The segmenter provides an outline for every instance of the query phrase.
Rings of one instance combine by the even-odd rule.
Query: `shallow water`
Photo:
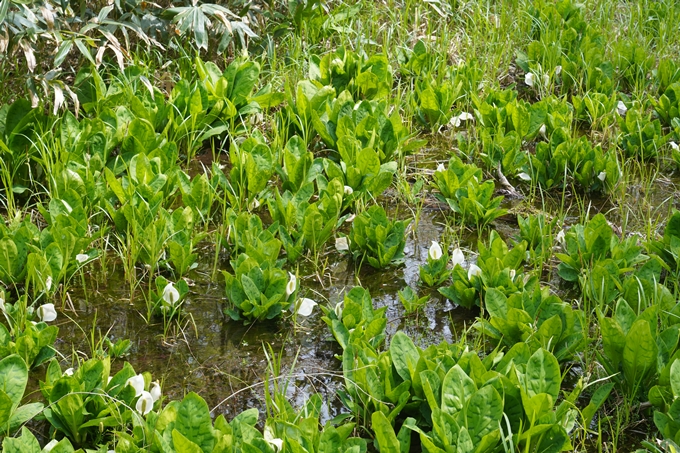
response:
[[[65,308],[59,320],[60,334],[56,347],[67,358],[73,350],[82,351],[82,356],[92,356],[89,340],[96,317],[96,337],[107,335],[110,339],[129,338],[133,345],[128,357],[114,361],[114,371],[127,359],[137,371],[150,371],[154,379],[162,380],[164,396],[179,400],[186,392],[195,391],[205,398],[214,415],[223,414],[229,419],[250,406],[264,411],[263,383],[268,372],[266,352],[270,345],[275,354],[281,354],[283,372],[278,385],[290,382],[287,393],[293,405],[300,405],[312,393],[319,392],[327,403],[322,416],[322,423],[338,414],[342,407],[335,394],[342,384],[341,363],[335,356],[342,352],[323,321],[321,310],[317,308],[309,318],[300,318],[296,327],[288,320],[247,325],[227,319],[222,313],[226,302],[221,274],[213,281],[211,277],[214,248],[212,244],[203,244],[199,249],[199,267],[187,275],[193,283],[185,304],[187,314],[180,330],[174,323],[167,337],[163,338],[163,324],[155,320],[149,326],[142,317],[146,312],[143,295],[137,291],[132,304],[121,266],[114,270],[111,265],[104,281],[88,280],[87,300],[77,277],[69,294],[75,310]],[[435,290],[419,289],[421,295],[431,293],[430,303],[417,314],[406,315],[396,292],[408,285],[416,289],[419,281],[418,266],[426,260],[431,241],[441,239],[445,231],[445,217],[436,206],[422,210],[419,222],[407,239],[404,264],[380,272],[366,266],[358,272],[351,257],[332,250],[322,257],[318,276],[311,262],[300,263],[301,296],[313,298],[321,304],[333,306],[342,299],[344,293],[359,283],[369,290],[377,307],[387,306],[387,337],[402,329],[420,346],[446,341],[455,342],[465,328],[470,326],[479,312],[454,306]],[[635,185],[628,186],[629,209],[637,209],[642,202],[665,206],[658,212],[665,213],[678,203],[677,179],[656,182],[644,197],[639,196]],[[561,207],[558,201],[523,199],[506,200],[504,208],[524,213],[543,208],[548,213],[558,213]],[[609,198],[589,200],[591,216],[602,210],[616,224],[621,221],[623,211]],[[518,233],[515,215],[506,215],[493,225],[506,240]],[[476,236],[474,232],[459,233],[458,244],[465,249],[476,249]],[[582,208],[571,202],[566,213],[566,224],[578,222]],[[560,290],[559,279],[553,279],[550,285],[569,301],[570,293]],[[628,221],[628,232],[643,231],[645,226]],[[224,259],[217,264],[219,269],[228,269],[228,261]],[[399,216],[411,214],[406,209]],[[572,375],[571,385],[578,379]],[[72,363],[62,363],[63,369]]]
[[[282,354],[283,369],[294,376],[288,394],[294,403],[301,403],[313,392],[320,392],[329,403],[327,417],[336,416],[339,406],[333,395],[342,381],[341,363],[334,355],[343,353],[322,319],[322,310],[316,309],[310,317],[298,319],[298,327],[288,320],[247,325],[230,320],[222,314],[226,302],[221,274],[213,282],[210,277],[214,249],[208,245],[197,269],[187,276],[194,282],[185,303],[186,315],[180,329],[172,325],[168,337],[164,338],[162,321],[155,320],[148,326],[144,319],[146,309],[142,293],[138,291],[131,304],[129,290],[121,268],[110,269],[104,282],[98,282],[96,290],[88,285],[87,298],[77,279],[68,295],[75,309],[65,308],[59,321],[60,335],[55,347],[66,357],[74,349],[91,356],[90,333],[96,317],[96,336],[105,335],[113,341],[120,338],[129,338],[133,345],[129,355],[114,362],[115,370],[127,359],[137,371],[150,371],[154,379],[162,380],[164,395],[172,399],[181,398],[186,392],[195,391],[205,398],[215,415],[222,414],[229,418],[249,407],[264,408],[263,383],[268,370],[265,352],[270,345],[275,354]],[[320,303],[332,306],[341,301],[344,293],[359,283],[370,291],[376,307],[387,306],[388,336],[402,329],[421,345],[456,340],[456,333],[473,321],[476,312],[454,306],[432,289],[431,302],[418,314],[406,315],[397,294],[405,285],[418,286],[418,265],[425,261],[431,241],[440,239],[443,228],[437,213],[424,211],[416,230],[407,240],[404,264],[379,272],[365,265],[358,274],[352,257],[333,251],[324,257],[328,263],[322,279],[315,274],[311,263],[304,263],[300,268],[302,296],[313,298]],[[218,267],[228,268],[225,260]],[[63,362],[62,367],[72,366]]]

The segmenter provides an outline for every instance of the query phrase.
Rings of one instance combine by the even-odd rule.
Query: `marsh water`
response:
[[[127,360],[137,369],[147,371],[162,382],[164,396],[179,400],[186,392],[195,391],[205,398],[214,415],[223,414],[229,419],[250,406],[264,409],[263,385],[268,372],[268,353],[280,356],[282,364],[280,383],[289,380],[288,395],[293,405],[300,405],[311,393],[320,392],[327,404],[322,415],[322,423],[338,414],[342,406],[335,395],[342,383],[341,362],[335,357],[342,352],[322,319],[323,312],[317,307],[309,318],[299,317],[295,326],[291,320],[246,325],[231,320],[222,313],[226,302],[222,275],[219,271],[213,276],[214,244],[204,243],[198,246],[199,266],[188,274],[192,289],[184,305],[186,314],[179,326],[173,323],[165,336],[162,320],[145,321],[146,308],[141,287],[132,297],[121,266],[111,256],[104,277],[85,277],[85,291],[79,278],[74,278],[59,320],[60,335],[56,347],[67,358],[73,350],[90,357],[93,332],[95,340],[105,336],[112,340],[129,338],[133,346],[126,358],[114,360],[113,369],[119,369]],[[331,245],[317,268],[310,262],[303,263],[298,270],[301,280],[302,296],[314,299],[321,305],[332,307],[341,300],[346,291],[359,284],[369,290],[376,306],[387,306],[388,336],[401,329],[422,346],[445,341],[453,342],[472,324],[479,311],[455,306],[436,291],[419,287],[419,265],[425,262],[431,241],[440,241],[447,230],[447,220],[441,208],[434,203],[425,203],[417,225],[413,224],[406,244],[404,264],[379,272],[366,265],[358,271],[351,256],[338,253]],[[662,225],[671,208],[680,208],[680,178],[658,180],[651,186],[628,184],[624,198],[626,206],[618,206],[611,198],[581,201],[574,197],[551,200],[539,197],[506,199],[505,206],[512,212],[491,225],[507,240],[515,236],[518,231],[515,214],[548,209],[563,210],[567,224],[578,222],[580,214],[587,210],[593,215],[602,211],[616,225],[626,224],[625,234],[642,233],[658,225],[645,225],[635,213],[648,212]],[[429,294],[432,300],[419,312],[407,316],[397,293],[407,285],[418,290],[420,296]],[[459,233],[454,238],[469,258],[474,259],[477,237],[471,232]],[[560,295],[570,301],[568,289],[561,286],[551,269],[557,263],[547,263],[545,273],[554,277],[548,284]],[[227,254],[219,257],[217,269],[229,269]],[[409,210],[393,211],[393,215],[402,217],[413,216]]]

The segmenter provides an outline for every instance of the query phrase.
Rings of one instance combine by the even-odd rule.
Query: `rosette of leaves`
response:
[[[670,382],[669,374],[671,365],[678,356],[678,345],[680,337],[680,328],[677,324],[661,330],[658,323],[660,310],[658,305],[653,305],[638,313],[624,300],[619,299],[611,317],[607,317],[598,308],[597,313],[602,339],[602,347],[597,350],[598,360],[609,375],[613,376],[613,381],[622,392],[632,399],[637,398],[644,389],[650,388],[649,397],[654,404],[663,406],[663,400],[668,396],[663,387]]]
[[[288,295],[286,288],[288,281],[288,274],[282,269],[276,258],[281,245],[280,241],[274,240],[266,245],[270,250],[256,258],[244,253],[240,254],[237,259],[230,262],[234,273],[223,271],[226,284],[226,295],[230,305],[224,312],[234,320],[259,321],[276,318],[281,315],[282,311],[288,309],[295,299],[296,291]]]
[[[381,195],[391,184],[398,167],[397,162],[393,161],[381,164],[379,152],[370,147],[363,147],[361,141],[349,136],[343,136],[336,142],[340,158],[339,164],[327,158],[323,162],[326,173],[329,179],[338,179],[344,181],[344,185],[348,186],[351,190],[349,194],[351,199],[361,198],[365,200],[374,199]]]
[[[562,262],[558,265],[558,273],[564,280],[577,283],[596,300],[606,303],[612,302],[619,293],[621,275],[636,269],[637,265],[646,261],[649,257],[643,253],[636,237],[621,239],[615,234],[603,214],[598,214],[585,224],[574,225],[565,235],[563,248],[565,253],[557,253],[556,257]]]
[[[525,241],[529,252],[530,262],[536,264],[544,262],[552,256],[553,238],[553,230],[557,222],[557,217],[549,221],[542,212],[541,214],[535,215],[530,215],[525,218],[519,215],[517,217],[519,232],[517,239],[518,241]]]
[[[434,187],[438,189],[440,193],[434,196],[441,201],[446,203],[448,199],[454,198],[457,190],[471,180],[478,181],[482,179],[482,170],[477,167],[473,164],[465,164],[458,156],[454,156],[450,159],[448,167],[444,168],[442,164],[435,172],[433,176],[434,180]]]
[[[338,93],[347,90],[357,99],[374,99],[386,97],[391,92],[393,85],[392,69],[387,58],[383,55],[374,55],[370,57],[356,53],[343,47],[339,47],[335,51],[328,53],[322,57],[314,56],[310,59],[310,78],[319,82],[325,86],[332,86]]]
[[[619,124],[622,134],[621,133],[620,143],[627,156],[632,157],[636,157],[644,160],[656,158],[660,150],[666,142],[666,136],[662,133],[661,124],[659,119],[652,119],[652,114],[644,112],[643,106],[637,104],[627,110],[624,117],[619,118]]]
[[[26,277],[28,269],[26,265],[30,251],[39,246],[38,240],[40,236],[40,232],[36,226],[31,222],[29,217],[25,217],[21,222],[10,222],[7,226],[4,222],[0,222],[0,280],[8,285],[16,285],[22,283]]]
[[[613,119],[611,116],[615,109],[617,104],[617,98],[615,94],[610,96],[600,93],[592,92],[594,93],[587,93],[582,96],[572,96],[572,103],[576,120],[589,125],[594,129],[599,130],[605,130]]]
[[[650,71],[656,62],[651,50],[644,45],[638,42],[633,38],[628,37],[621,40],[617,40],[613,47],[617,71],[621,85],[621,89],[627,89],[631,90],[645,88],[647,84],[647,76]]]
[[[492,180],[481,182],[482,170],[472,164],[465,164],[455,155],[449,162],[448,168],[438,168],[434,174],[434,185],[440,192],[434,197],[447,204],[455,212],[460,215],[463,223],[482,227],[497,218],[505,214],[507,210],[499,208],[504,197],[493,197],[495,186]]]
[[[229,174],[229,187],[226,193],[230,203],[234,206],[248,206],[261,191],[265,189],[270,179],[274,174],[278,158],[267,144],[263,135],[256,131],[240,145],[233,144],[230,149],[229,154],[232,167]]]
[[[337,178],[327,181],[320,175],[316,181],[319,187],[318,198],[314,203],[309,202],[314,193],[314,186],[311,182],[304,185],[294,194],[287,190],[281,195],[276,187],[274,191],[274,197],[267,200],[269,211],[275,223],[271,228],[278,228],[278,232],[289,262],[295,262],[305,250],[311,250],[314,255],[318,254],[332,234],[337,225],[342,222],[340,218],[345,201],[349,197],[345,195],[342,181]]]
[[[572,359],[585,345],[586,338],[584,334],[584,315],[580,310],[573,310],[571,306],[554,295],[549,295],[549,289],[540,287],[537,280],[533,280],[530,285],[525,286],[522,291],[507,296],[495,288],[489,288],[486,293],[484,306],[489,319],[478,319],[474,327],[507,347],[511,347],[518,343],[525,342],[533,352],[541,347],[551,351],[560,362]]]
[[[19,304],[15,304],[5,303],[1,310],[5,316],[13,325],[9,331],[3,324],[0,324],[0,359],[13,354],[18,354],[25,362],[29,368],[36,367],[41,364],[50,359],[57,353],[53,346],[58,334],[58,327],[53,325],[49,326],[44,322],[40,322],[33,324],[29,322],[25,322],[22,329],[16,322],[21,316]]]
[[[581,391],[579,386],[558,403],[562,379],[559,363],[550,352],[542,348],[532,351],[526,344],[518,343],[504,355],[497,350],[482,360],[475,351],[468,351],[457,345],[444,344],[421,350],[402,332],[397,332],[390,343],[389,356],[379,358],[387,363],[379,368],[385,379],[391,379],[390,390],[403,389],[403,404],[392,409],[377,407],[372,417],[377,442],[382,451],[407,451],[411,438],[404,433],[405,428],[419,434],[423,452],[460,451],[472,452],[481,446],[480,451],[495,451],[511,444],[516,451],[565,451],[571,449],[569,434],[576,425],[578,411],[573,406]],[[584,418],[594,414],[607,396],[608,392],[603,395],[594,396],[584,413]],[[378,386],[360,378],[351,383],[366,393],[375,392]],[[514,434],[505,438],[504,427]],[[397,409],[402,414],[402,418],[394,416]]]
[[[421,281],[426,285],[431,287],[439,285],[448,279],[450,275],[450,270],[448,270],[449,255],[447,250],[442,251],[440,245],[434,241],[428,252],[427,262],[419,267],[419,273]]]
[[[476,264],[470,264],[467,271],[462,268],[461,263],[455,262],[451,274],[452,281],[451,285],[439,288],[438,291],[448,299],[455,303],[468,309],[476,305],[480,306],[485,293],[490,288],[495,288],[504,294],[509,295],[519,291],[530,282],[538,279],[534,275],[526,283],[521,273],[526,253],[526,242],[522,241],[510,249],[505,241],[500,237],[496,231],[491,231],[488,247],[479,240],[478,247],[480,253]]]
[[[48,403],[43,413],[54,429],[71,440],[75,446],[95,445],[115,430],[123,430],[140,415],[133,412],[137,402],[142,396],[142,390],[149,389],[151,382],[151,374],[137,375],[131,365],[127,363],[115,374],[111,374],[110,357],[90,359],[79,364],[76,370],[71,369],[63,372],[55,358],[50,362],[45,375],[45,381],[40,381],[40,391]],[[131,378],[135,378],[139,381],[136,388],[131,383]]]
[[[386,307],[374,309],[370,293],[365,288],[355,287],[346,293],[342,301],[335,308],[321,307],[324,313],[322,319],[329,327],[339,345],[344,349],[353,343],[365,342],[372,348],[377,350],[386,338],[385,331],[387,320],[385,316]]]
[[[531,166],[532,180],[536,181],[545,189],[549,190],[556,187],[562,187],[567,184],[570,177],[584,190],[588,192],[606,192],[612,188],[618,183],[621,173],[618,161],[615,153],[611,151],[604,151],[600,145],[594,146],[584,137],[572,139],[567,129],[562,128],[554,131],[549,142],[541,142],[537,143],[535,155],[531,156]]]
[[[313,127],[327,146],[334,150],[339,151],[338,140],[345,136],[358,140],[361,144],[361,148],[372,148],[378,155],[380,163],[389,163],[399,151],[403,153],[412,151],[421,145],[421,141],[409,139],[408,131],[402,123],[401,118],[397,110],[390,114],[390,107],[386,101],[366,100],[357,103],[348,91],[343,91],[336,98],[328,99],[316,108],[311,110],[311,115]]]
[[[385,211],[380,205],[373,205],[366,211],[356,216],[351,227],[349,236],[350,240],[350,247],[355,257],[362,262],[366,260],[373,268],[381,269],[393,264],[397,264],[403,261],[403,253],[406,241],[406,228],[410,221],[406,220],[400,221],[388,219]]]
[[[413,102],[416,113],[416,119],[423,124],[433,130],[436,130],[439,126],[448,122],[452,115],[452,108],[455,102],[461,97],[462,81],[456,82],[455,80],[447,79],[434,81],[427,78],[416,80]]]

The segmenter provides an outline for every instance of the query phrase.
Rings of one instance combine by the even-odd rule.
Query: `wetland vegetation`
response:
[[[331,1],[317,0],[198,2],[2,0],[0,6],[0,440],[4,452],[350,453],[615,452],[676,452],[680,442],[680,4],[669,0],[523,0]]]

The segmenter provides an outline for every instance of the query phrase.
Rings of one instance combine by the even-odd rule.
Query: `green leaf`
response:
[[[558,397],[561,383],[561,375],[558,360],[548,351],[541,348],[532,355],[527,365],[525,377],[525,385],[529,396],[532,397],[541,393],[549,393],[555,401]]]
[[[11,432],[15,430],[20,426],[32,419],[40,413],[41,413],[44,407],[42,403],[37,402],[31,403],[18,407],[12,415],[9,421],[9,431]]]
[[[458,437],[456,443],[456,453],[472,453],[474,450],[475,444],[472,439],[467,428],[463,425],[458,433]]]
[[[601,406],[607,399],[610,393],[614,386],[614,383],[607,383],[598,388],[593,394],[589,403],[582,411],[584,426],[589,426],[592,419]]]
[[[195,443],[188,439],[183,435],[176,429],[172,429],[172,435],[173,445],[176,452],[189,453],[206,453]]]
[[[14,405],[11,399],[4,391],[0,390],[0,432],[8,431],[5,428],[11,417],[14,409]]]
[[[489,288],[486,293],[485,298],[485,306],[491,317],[506,318],[508,312],[507,299],[505,295],[495,288]]]
[[[243,289],[250,301],[254,303],[260,303],[262,294],[260,290],[255,283],[249,276],[245,274],[241,276],[241,281]]]
[[[242,64],[238,69],[234,78],[233,85],[230,98],[236,106],[245,102],[252,91],[255,84],[258,80],[259,76],[259,66],[253,62],[249,61]]]
[[[460,366],[456,364],[447,373],[442,384],[442,399],[441,410],[452,415],[462,410],[467,400],[477,389],[473,380],[464,372]]]
[[[468,402],[466,413],[468,430],[473,443],[475,445],[479,444],[483,437],[495,430],[500,430],[500,421],[503,415],[503,401],[500,395],[493,386],[487,385],[474,393]]]
[[[680,397],[680,360],[676,359],[671,366],[670,371],[671,388],[674,396],[676,398]]]
[[[15,406],[19,405],[24,394],[28,379],[28,367],[22,358],[17,355],[11,355],[0,361],[0,390],[4,391],[6,395],[10,398]]]
[[[178,407],[177,414],[177,419],[175,425],[175,429],[189,440],[199,446],[206,453],[212,452],[216,440],[208,407],[206,403],[200,396],[193,392],[191,392],[182,400]]]
[[[639,385],[649,372],[655,369],[658,351],[657,345],[652,334],[649,322],[643,319],[638,319],[632,326],[626,337],[623,353],[623,369],[625,378],[629,388],[635,388]]]
[[[399,375],[404,381],[413,380],[412,377],[417,365],[420,355],[412,340],[405,334],[402,331],[398,331],[393,337],[390,344],[390,354],[393,364]]]
[[[22,427],[21,436],[13,438],[11,437],[6,437],[2,444],[3,449],[1,450],[5,453],[40,453],[41,451],[40,445],[34,435],[25,427]]]
[[[393,428],[385,415],[381,411],[377,411],[372,414],[372,426],[375,433],[380,451],[380,453],[400,453],[400,444],[396,436]]]

